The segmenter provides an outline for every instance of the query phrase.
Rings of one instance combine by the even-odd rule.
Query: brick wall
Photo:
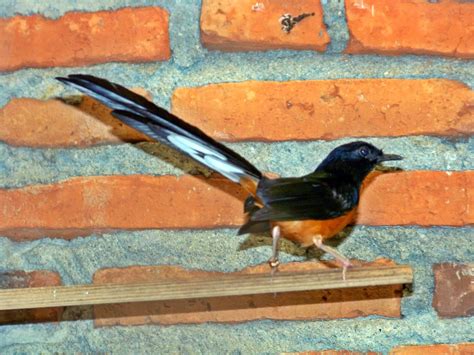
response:
[[[364,189],[357,223],[333,243],[359,265],[404,263],[412,265],[416,274],[412,290],[390,287],[227,299],[146,303],[124,306],[76,307],[19,312],[0,312],[0,345],[1,353],[50,351],[146,353],[151,352],[207,353],[212,352],[272,353],[313,351],[323,354],[390,353],[395,354],[474,354],[473,336],[474,188],[474,4],[469,1],[380,0],[312,1],[136,1],[131,8],[125,0],[49,2],[11,2],[0,8],[0,287],[33,287],[58,284],[124,282],[196,277],[225,272],[249,273],[266,271],[270,240],[263,236],[235,237],[236,228],[242,221],[243,191],[185,158],[118,123],[102,105],[60,85],[53,77],[81,72],[104,77],[136,89],[249,158],[258,168],[285,176],[308,173],[334,146],[361,137],[391,152],[403,155],[402,172],[378,176]],[[305,263],[305,251],[288,242],[282,242],[282,267],[288,271],[328,267],[325,254],[309,253],[315,260]],[[283,32],[278,19],[284,14],[309,15]]]

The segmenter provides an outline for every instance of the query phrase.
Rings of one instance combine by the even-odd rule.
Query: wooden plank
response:
[[[341,269],[319,270],[315,272],[295,273],[278,273],[272,277],[270,274],[238,275],[231,275],[204,280],[188,281],[172,281],[156,283],[125,284],[83,285],[8,289],[0,290],[0,310],[23,309],[49,307],[89,305],[117,303],[138,302],[200,298],[226,296],[235,296],[270,293],[374,286],[411,283],[413,278],[412,268],[407,265],[381,267],[364,267],[349,269],[346,274],[346,280],[342,279]]]

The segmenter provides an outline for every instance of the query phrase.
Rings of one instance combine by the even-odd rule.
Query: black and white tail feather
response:
[[[161,107],[157,106],[146,98],[131,91],[120,85],[90,75],[74,74],[67,77],[57,77],[59,81],[74,87],[86,94],[96,99],[112,109],[112,114],[124,123],[154,139],[180,151],[186,154],[198,162],[235,182],[239,183],[245,179],[250,179],[258,182],[262,177],[261,172],[245,159],[222,144],[216,141],[197,128],[185,122]]]

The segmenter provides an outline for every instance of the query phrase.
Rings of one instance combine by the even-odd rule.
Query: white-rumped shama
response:
[[[302,177],[280,178],[271,179],[265,176],[249,162],[231,149],[216,141],[197,128],[189,124],[143,97],[119,85],[94,76],[77,74],[57,79],[76,88],[106,105],[112,109],[112,115],[124,123],[154,139],[176,149],[234,182],[241,184],[250,194],[245,202],[244,209],[248,216],[248,220],[239,230],[239,234],[271,231],[273,240],[272,257],[269,261],[273,271],[278,267],[278,242],[280,235],[305,247],[313,245],[332,255],[342,263],[344,275],[346,268],[351,265],[349,260],[335,249],[323,244],[324,240],[336,235],[352,221],[359,201],[360,187],[365,177],[382,161],[403,159],[400,155],[386,154],[368,142],[358,141],[338,146],[324,159],[314,171]]]

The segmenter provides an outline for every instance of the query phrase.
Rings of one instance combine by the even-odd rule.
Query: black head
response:
[[[384,161],[397,160],[401,160],[402,156],[391,154],[384,154],[383,151],[377,148],[371,144],[363,141],[356,141],[339,146],[332,151],[323,161],[316,170],[319,171],[326,171],[339,174],[351,175],[360,184],[368,174],[368,173],[374,169],[376,165]]]

